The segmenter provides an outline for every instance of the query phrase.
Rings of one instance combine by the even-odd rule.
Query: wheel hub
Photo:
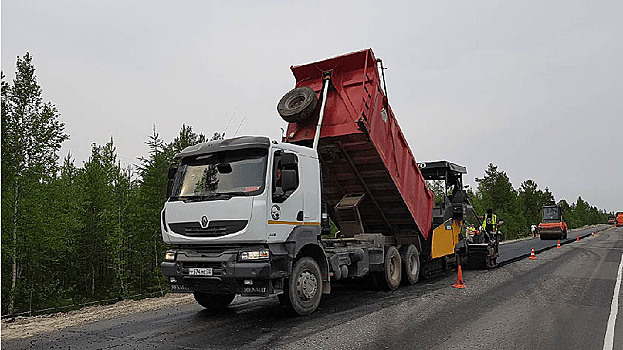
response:
[[[397,278],[400,271],[398,271],[397,267],[399,263],[399,257],[395,257],[395,256],[391,258],[389,262],[389,275],[392,279],[396,279]]]
[[[304,299],[308,300],[312,298],[316,295],[318,287],[318,282],[316,276],[307,270],[302,271],[297,279],[297,292],[299,296],[304,298]]]
[[[410,258],[410,262],[411,272],[412,275],[416,275],[418,272],[419,266],[418,268],[418,263],[417,258],[415,254],[412,254]]]

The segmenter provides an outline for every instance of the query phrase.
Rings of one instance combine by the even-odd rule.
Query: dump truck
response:
[[[175,164],[170,168],[167,190],[168,198],[161,213],[162,237],[170,247],[160,270],[169,280],[173,292],[192,292],[200,305],[213,310],[226,307],[238,295],[268,297],[277,296],[282,304],[298,315],[307,315],[318,308],[322,295],[331,293],[331,282],[347,279],[370,279],[378,289],[393,290],[404,284],[415,284],[420,277],[446,270],[457,262],[455,247],[460,240],[465,191],[459,186],[448,197],[443,207],[434,207],[434,197],[426,183],[388,102],[384,81],[379,73],[380,60],[376,59],[371,48],[313,63],[290,67],[296,80],[295,88],[284,95],[277,105],[278,114],[289,124],[281,141],[259,136],[247,136],[203,143],[188,147],[175,156]],[[452,167],[448,162],[438,168]]]
[[[542,220],[537,229],[541,240],[552,239],[567,239],[568,227],[562,216],[563,212],[560,206],[553,204],[551,205],[543,205],[542,210]]]

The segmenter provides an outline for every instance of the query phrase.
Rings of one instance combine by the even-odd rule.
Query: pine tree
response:
[[[521,211],[521,206],[517,197],[517,192],[513,187],[506,173],[498,170],[497,166],[490,163],[483,178],[475,178],[478,185],[477,191],[473,199],[475,209],[477,213],[484,213],[487,209],[491,208],[498,217],[498,220],[504,220],[504,229],[507,233],[507,237],[511,238],[516,236],[522,232],[526,227],[524,215]]]
[[[63,141],[68,140],[68,135],[64,133],[64,124],[59,121],[59,113],[52,103],[43,101],[42,90],[36,80],[35,69],[30,54],[26,53],[23,58],[17,57],[17,71],[11,87],[2,80],[2,217],[3,257],[11,257],[11,272],[7,273],[4,262],[2,276],[11,281],[9,290],[3,287],[3,311],[14,312],[16,300],[22,291],[20,277],[24,271],[22,262],[25,258],[26,248],[30,249],[29,234],[26,229],[27,224],[33,227],[32,216],[26,213],[31,209],[24,205],[25,201],[32,200],[32,196],[41,196],[40,185],[48,182],[55,177],[57,169],[58,152]],[[8,298],[8,304],[4,303]]]

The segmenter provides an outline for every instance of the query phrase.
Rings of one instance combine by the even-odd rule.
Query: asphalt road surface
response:
[[[538,237],[508,243],[502,242],[499,248],[499,255],[498,262],[505,264],[529,256],[533,247],[537,253],[553,248],[557,245],[558,240],[542,240]],[[607,225],[601,225],[599,226],[569,231],[567,240],[560,240],[562,245],[574,242],[578,239],[582,239],[589,236],[593,233],[598,232],[611,226]]]
[[[281,307],[276,299],[259,299],[237,298],[226,313],[214,315],[193,304],[119,317],[18,340],[2,342],[2,349],[66,349],[166,349],[281,348],[288,349],[311,348],[336,348],[393,349],[400,348],[455,349],[603,349],[619,267],[623,252],[623,228],[611,228],[591,238],[591,230],[583,230],[581,241],[564,244],[561,249],[546,249],[555,245],[557,241],[525,240],[502,245],[501,249],[513,262],[488,271],[464,271],[466,289],[451,288],[457,277],[453,274],[429,280],[391,292],[372,291],[365,283],[335,284],[332,295],[325,296],[317,312],[307,317],[292,317]],[[618,316],[614,325],[613,349],[623,349],[623,315]],[[528,253],[534,244],[538,260],[518,259]],[[623,311],[623,299],[621,304],[614,311]]]

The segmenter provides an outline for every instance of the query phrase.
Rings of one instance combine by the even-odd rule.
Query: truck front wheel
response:
[[[198,304],[209,310],[221,310],[225,308],[232,302],[235,297],[235,294],[212,294],[194,291],[194,297]]]
[[[310,314],[316,310],[320,303],[322,292],[322,277],[320,268],[317,262],[312,257],[304,257],[297,260],[294,265],[291,277],[288,279],[286,287],[283,294],[279,296],[281,303],[299,315],[306,315]]]
[[[384,260],[383,271],[377,272],[373,272],[371,275],[374,284],[377,288],[387,290],[394,290],[398,288],[401,282],[402,270],[401,257],[396,247],[390,246],[386,251]]]

